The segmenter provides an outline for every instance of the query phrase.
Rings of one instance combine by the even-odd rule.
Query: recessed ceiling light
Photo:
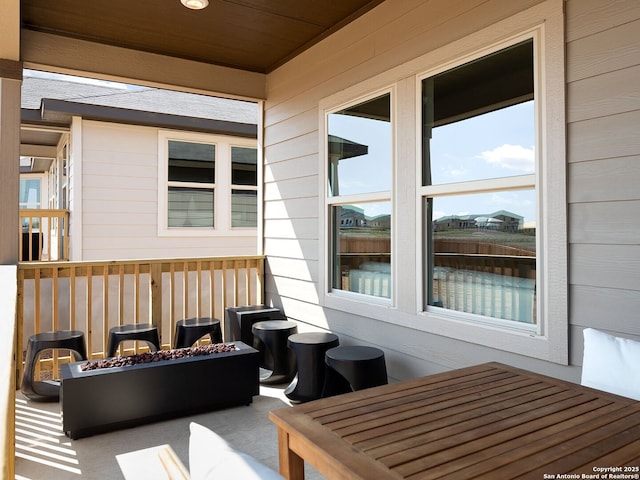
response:
[[[190,9],[198,10],[206,8],[208,6],[209,2],[208,0],[181,0],[181,3],[186,7]]]

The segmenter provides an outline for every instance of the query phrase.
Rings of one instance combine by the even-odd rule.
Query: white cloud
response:
[[[533,147],[528,148],[520,145],[505,144],[488,151],[481,152],[481,157],[488,163],[500,166],[504,168],[532,173],[535,171],[535,152]]]

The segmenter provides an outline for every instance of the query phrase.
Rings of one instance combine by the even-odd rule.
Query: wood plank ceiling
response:
[[[384,0],[210,0],[209,6],[203,10],[188,10],[177,0],[21,0],[21,28],[115,46],[262,73],[268,73],[338,29],[380,4]]]

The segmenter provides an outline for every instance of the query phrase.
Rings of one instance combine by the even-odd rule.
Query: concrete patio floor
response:
[[[190,422],[196,422],[214,431],[238,449],[251,455],[274,470],[278,469],[277,427],[268,419],[268,411],[290,405],[283,393],[285,387],[261,387],[260,395],[255,397],[251,405],[231,408],[164,421],[75,440],[68,439],[62,431],[62,423],[59,402],[48,403],[29,401],[18,391],[16,402],[16,460],[15,467],[17,480],[122,480],[124,476],[116,459],[117,455],[165,444],[169,444],[188,469],[189,429]],[[325,478],[307,464],[305,477],[310,480],[321,480]]]

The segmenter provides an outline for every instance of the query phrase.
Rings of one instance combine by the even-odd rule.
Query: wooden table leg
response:
[[[287,479],[290,480],[304,480],[304,460],[289,448],[289,434],[283,429],[278,427],[278,439],[279,461],[279,473]]]

